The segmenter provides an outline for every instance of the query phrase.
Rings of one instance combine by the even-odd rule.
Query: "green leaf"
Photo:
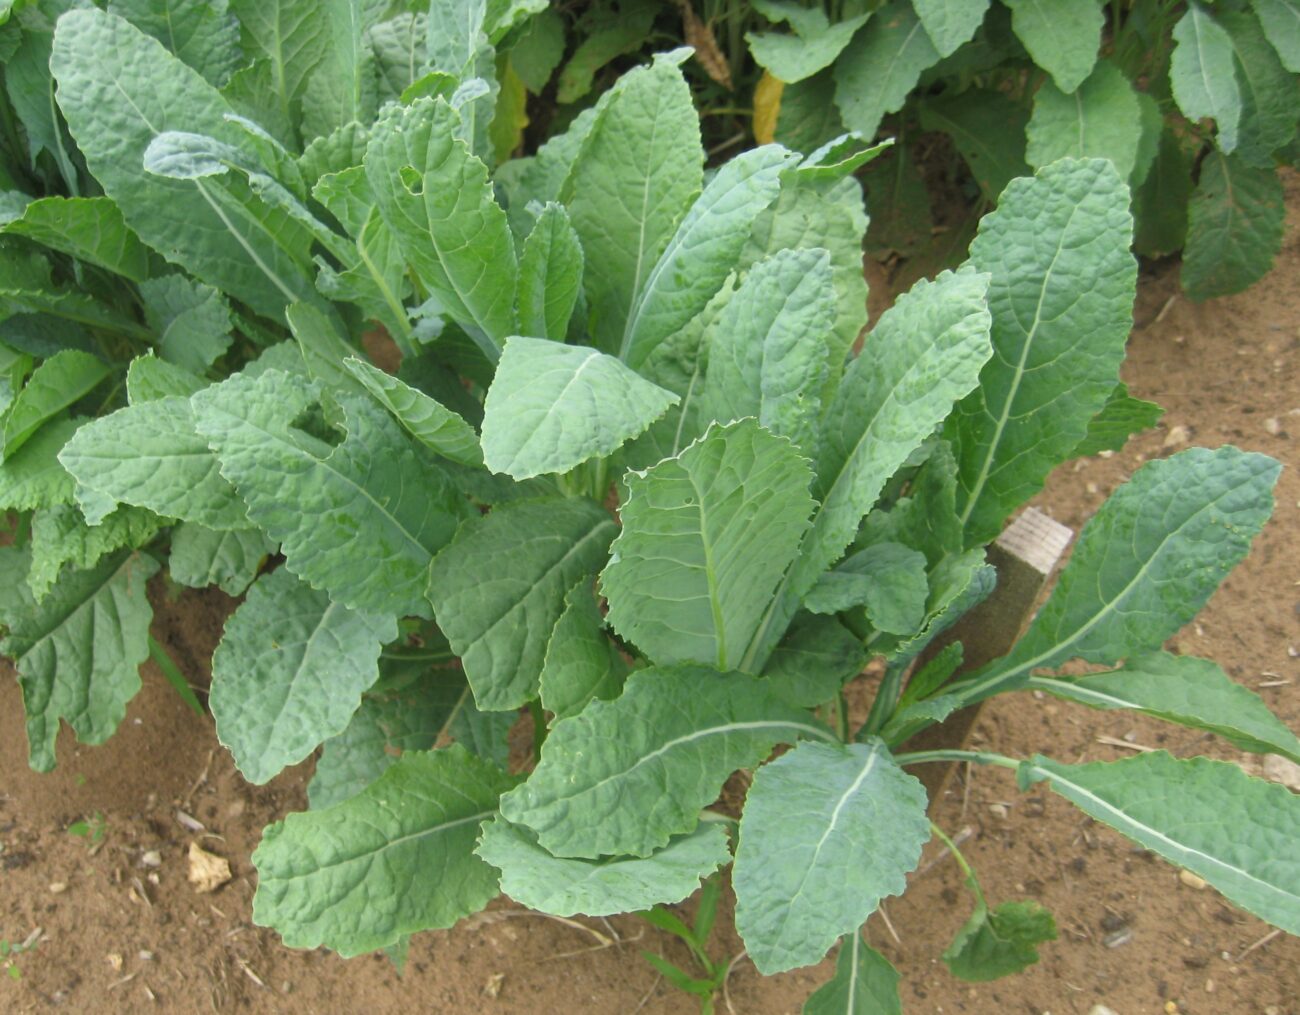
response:
[[[1136,252],[1147,257],[1164,256],[1184,247],[1188,225],[1188,204],[1193,190],[1192,161],[1173,131],[1167,128],[1162,131],[1155,159],[1143,183],[1133,194],[1133,210],[1136,224],[1134,246]]]
[[[346,416],[346,439],[337,446],[328,445],[295,425],[317,398],[317,390],[307,379],[269,369],[257,377],[237,375],[192,397],[197,427],[220,459],[222,472],[233,483],[248,506],[248,517],[281,544],[289,568],[311,585],[326,590],[342,605],[379,614],[428,616],[429,608],[424,595],[430,559],[451,540],[458,523],[470,511],[446,475],[376,405],[342,393],[335,395]]]
[[[835,65],[835,99],[846,126],[867,139],[874,138],[884,115],[900,109],[926,69],[938,62],[940,56],[911,4],[903,0],[893,1],[876,11],[855,45],[845,51]]]
[[[990,0],[913,0],[913,5],[927,33],[941,57],[947,57],[957,51],[960,46],[970,40],[983,21]]]
[[[926,461],[912,478],[907,496],[899,498],[888,512],[877,511],[868,516],[858,545],[894,542],[924,553],[929,567],[934,568],[947,556],[961,554],[963,546],[962,529],[956,510],[957,467],[949,443],[937,440]]]
[[[877,630],[898,635],[910,635],[918,631],[925,619],[929,591],[925,554],[896,543],[882,541],[850,556],[835,569],[824,574],[805,599],[805,606],[813,613],[831,613],[864,605],[869,620]]]
[[[927,248],[933,240],[933,220],[931,212],[929,191],[924,180],[904,146],[895,146],[874,162],[863,174],[863,182],[867,192],[868,203],[873,210],[867,236],[867,249],[875,255],[895,253],[902,257],[914,256]]]
[[[1084,438],[1068,457],[1075,458],[1095,455],[1105,451],[1120,451],[1131,435],[1153,428],[1165,411],[1154,403],[1130,397],[1126,384],[1119,382],[1098,414],[1090,421]]]
[[[1255,15],[1247,10],[1225,10],[1219,13],[1219,22],[1228,34],[1235,56],[1243,103],[1236,154],[1249,165],[1270,170],[1274,165],[1273,153],[1288,144],[1296,135],[1297,121],[1295,111],[1300,105],[1300,83],[1283,65]]]
[[[1300,2],[1296,0],[1253,0],[1252,6],[1265,31],[1268,39],[1275,48],[1285,68],[1292,73],[1300,73]]]
[[[168,565],[171,578],[182,585],[193,588],[205,588],[214,584],[233,597],[242,595],[256,576],[263,561],[277,549],[277,545],[258,529],[215,530],[193,522],[184,522],[173,530]]]
[[[365,398],[365,388],[344,366],[344,360],[355,357],[358,351],[345,333],[340,321],[309,304],[295,303],[286,310],[286,319],[290,330],[299,348],[308,376],[318,382],[322,389],[331,393],[345,392]]]
[[[1050,73],[1059,89],[1066,94],[1072,93],[1090,74],[1096,60],[1105,17],[1100,0],[1002,0],[1012,11],[1012,27],[1036,64]]]
[[[238,147],[247,135],[226,118],[233,110],[203,78],[125,20],[93,9],[81,9],[59,19],[51,65],[58,80],[60,106],[94,176],[141,239],[202,279],[270,316],[279,316],[286,302],[313,297],[314,290],[306,269],[307,248],[282,218],[255,213],[263,207],[242,181],[234,180],[224,192],[208,179],[176,180],[140,171],[145,151],[158,135],[177,128],[212,137]]]
[[[154,401],[138,403],[86,423],[59,453],[59,460],[78,483],[78,497],[88,522],[95,525],[120,502],[146,508],[162,516],[196,522],[217,529],[248,528],[248,516],[236,488],[220,474],[218,461],[196,429],[196,419],[189,400],[182,396],[171,396]]]
[[[62,419],[43,427],[21,450],[0,464],[0,509],[23,511],[72,502],[76,487],[74,479],[63,467],[56,456],[84,421],[75,419]]]
[[[467,688],[450,720],[448,731],[452,738],[483,760],[491,762],[501,769],[507,769],[510,752],[509,734],[519,717],[517,713],[509,711],[482,711],[476,705],[470,692]]]
[[[943,272],[933,281],[920,281],[885,313],[868,337],[863,352],[850,365],[823,422],[823,438],[817,459],[815,491],[822,501],[795,562],[785,576],[777,603],[766,615],[745,656],[744,667],[766,659],[804,595],[853,540],[862,519],[874,505],[886,483],[951,410],[953,403],[974,388],[980,368],[989,357],[989,314],[985,304],[989,276],[965,268],[959,272]]]
[[[28,163],[34,168],[41,153],[48,152],[53,158],[64,183],[75,193],[81,181],[71,157],[72,146],[59,119],[55,96],[55,84],[50,65],[55,20],[74,5],[68,0],[47,0],[40,5],[28,4],[8,30],[10,42],[5,53],[5,84],[10,103],[21,120],[26,133]],[[24,154],[16,151],[11,156],[17,160]],[[5,176],[11,175],[6,166]]]
[[[701,880],[732,859],[723,824],[707,823],[647,857],[588,860],[554,857],[537,843],[535,835],[498,817],[484,824],[476,853],[502,872],[501,891],[529,909],[564,917],[576,915],[603,916],[648,909],[655,904],[680,902],[698,888]]]
[[[959,465],[958,508],[969,547],[986,543],[996,537],[1010,513],[1040,489],[1049,470],[1068,458],[1115,387],[1129,332],[1136,281],[1136,263],[1129,251],[1132,227],[1126,185],[1111,163],[1095,160],[1062,160],[1010,185],[997,210],[985,217],[971,249],[971,265],[990,273],[989,308],[993,318],[992,339],[996,354],[981,371],[979,388],[962,401],[944,428]]]
[[[728,776],[737,769],[757,766],[777,743],[791,743],[801,736],[832,738],[803,711],[786,704],[767,681],[693,665],[638,670],[630,676],[621,697],[611,702],[593,700],[581,714],[558,722],[545,740],[540,762],[526,782],[502,798],[501,813],[508,820],[535,830],[540,845],[555,856],[592,858],[620,854],[645,857],[668,844],[671,838],[696,828],[700,809],[712,803]]]
[[[541,94],[563,57],[565,48],[565,21],[558,11],[549,8],[530,19],[509,50],[511,65],[532,94]]]
[[[1170,77],[1174,97],[1182,113],[1193,121],[1206,117],[1214,118],[1218,129],[1217,146],[1224,153],[1231,153],[1237,145],[1238,128],[1242,112],[1242,96],[1236,75],[1232,38],[1197,0],[1191,0],[1186,11],[1174,26],[1172,34],[1175,44],[1170,63]]]
[[[815,249],[784,250],[755,264],[721,312],[711,330],[707,372],[703,395],[703,418],[726,422],[751,415],[776,435],[786,437],[809,454],[815,449],[822,391],[828,370],[826,337],[835,324],[836,300],[829,252]]]
[[[481,909],[499,892],[496,871],[472,853],[480,822],[495,812],[499,795],[512,781],[500,771],[455,745],[445,750],[406,753],[366,790],[330,808],[293,815],[268,827],[252,859],[259,872],[252,919],[260,925],[275,927],[289,947],[314,948],[323,945],[349,957],[390,945],[404,935],[427,929],[447,928],[466,915]]]
[[[446,314],[463,326],[477,330],[486,349],[496,350],[515,327],[516,257],[504,211],[495,202],[486,167],[455,134],[460,116],[444,100],[418,99],[409,106],[389,106],[376,123],[365,156],[365,169],[377,206],[412,269]]]
[[[265,80],[272,97],[265,100],[277,110],[279,119],[294,132],[301,115],[301,102],[309,75],[322,59],[328,44],[328,26],[320,14],[320,4],[314,0],[230,0],[230,5],[241,24],[241,39],[246,52],[262,58],[266,67]]]
[[[564,206],[548,201],[525,242],[520,258],[518,293],[519,329],[527,336],[562,342],[567,332],[571,315],[581,293],[583,270],[583,252]]]
[[[482,455],[477,434],[463,418],[431,397],[365,361],[352,357],[343,361],[343,367],[392,414],[406,432],[436,453],[456,462],[473,467],[482,465]]]
[[[801,82],[781,85],[774,140],[792,150],[802,152],[812,152],[827,141],[843,133],[845,128],[834,100],[835,82],[833,69],[827,69]]]
[[[1110,160],[1123,178],[1128,179],[1134,170],[1142,137],[1141,112],[1137,93],[1123,73],[1111,62],[1102,59],[1072,94],[1065,94],[1050,81],[1045,82],[1034,96],[1034,111],[1027,128],[1027,161],[1037,170],[1061,158],[1101,158]]]
[[[741,154],[723,165],[685,215],[672,238],[638,291],[622,337],[619,356],[633,368],[640,366],[651,351],[702,311],[732,271],[757,217],[776,200],[781,187],[780,173],[797,158],[780,146],[768,145]]]
[[[861,933],[856,931],[843,939],[833,976],[807,999],[802,1009],[803,1015],[903,1015],[898,989],[899,975],[887,959],[864,942]]]
[[[107,10],[130,21],[144,32],[157,39],[178,58],[196,70],[214,87],[221,87],[241,64],[240,24],[229,12],[226,0],[202,0],[198,2],[179,0],[110,0]]]
[[[732,879],[736,897],[736,926],[757,969],[767,975],[818,962],[839,936],[858,930],[886,895],[900,894],[906,886],[905,875],[916,867],[930,832],[926,793],[921,783],[896,765],[881,741],[866,744],[836,745],[806,742],[756,771],[746,799]]]
[[[134,358],[129,365],[126,381],[129,404],[133,405],[173,396],[188,397],[206,385],[206,381],[202,378],[151,353]]]
[[[611,559],[601,577],[601,590],[608,600],[610,625],[659,664],[690,661],[734,669],[760,623],[785,570],[796,555],[814,505],[808,493],[809,466],[788,441],[771,435],[750,418],[724,427],[713,424],[702,438],[677,456],[641,473],[630,473],[620,513],[623,528],[611,549]]]
[[[824,704],[834,698],[843,685],[861,672],[869,657],[861,641],[834,617],[803,614],[796,618],[783,639],[776,647],[762,673],[784,699],[795,705],[811,708]]]
[[[311,71],[304,93],[302,126],[304,137],[324,136],[351,122],[368,123],[372,121],[378,104],[378,82],[374,54],[367,36],[368,30],[377,23],[384,12],[384,0],[325,0],[317,4],[317,17],[324,23],[326,42],[321,61]]]
[[[486,399],[482,438],[483,457],[488,469],[521,480],[549,473],[563,473],[593,457],[605,457],[639,434],[678,400],[677,396],[643,379],[619,360],[594,349],[533,338],[511,337],[507,341]]]
[[[984,548],[978,547],[963,553],[945,555],[931,570],[928,576],[930,591],[924,620],[920,629],[909,637],[894,641],[887,640],[878,647],[894,665],[901,666],[917,656],[939,635],[956,623],[967,612],[988,597],[996,583],[996,570],[986,563]]]
[[[551,633],[564,611],[566,594],[582,576],[594,573],[601,566],[617,526],[604,508],[589,500],[555,498],[509,502],[464,524],[454,540],[434,561],[427,591],[440,627],[462,662],[479,707],[486,710],[512,710],[537,697],[539,679]]]
[[[224,296],[214,288],[193,281],[183,275],[173,274],[147,280],[139,286],[147,321],[155,333],[158,350],[163,359],[198,374],[203,374],[231,346],[233,321],[230,308]]]
[[[61,718],[66,719],[82,743],[101,744],[115,731],[125,714],[126,705],[141,687],[138,669],[148,654],[148,629],[153,614],[144,587],[159,565],[148,555],[122,553],[109,558],[90,570],[66,572],[40,604],[35,603],[25,581],[11,580],[0,584],[0,621],[9,631],[0,644],[0,653],[13,659],[22,691],[31,767],[39,771],[50,771],[55,765],[55,742]],[[0,572],[14,577],[26,572],[29,552],[8,547],[0,549]]]
[[[135,549],[144,546],[165,526],[166,520],[142,509],[125,506],[108,515],[99,525],[88,526],[79,510],[71,505],[63,504],[37,511],[33,516],[31,536],[32,559],[27,581],[38,603],[44,599],[65,566],[70,565],[76,570],[92,569],[103,557],[125,547]]]
[[[150,268],[149,250],[126,224],[116,204],[107,197],[66,197],[52,196],[32,201],[26,205],[20,216],[5,223],[2,230],[6,234],[22,236],[34,242],[96,265],[137,282],[147,279]]]
[[[831,25],[821,8],[807,8],[791,3],[763,2],[753,4],[771,21],[789,21],[795,33],[747,32],[744,36],[756,63],[787,84],[801,81],[830,66],[848,45],[859,28],[867,21],[869,14],[860,14]]]
[[[1231,680],[1214,662],[1193,657],[1154,653],[1130,659],[1120,670],[1067,678],[1031,678],[1030,685],[1064,699],[1101,709],[1129,709],[1219,735],[1245,752],[1281,754],[1300,764],[1300,739],[1274,715],[1257,695]]]
[[[584,288],[596,345],[609,352],[628,347],[629,319],[653,270],[672,240],[680,220],[700,192],[703,160],[698,121],[688,87],[674,61],[681,55],[659,55],[651,66],[635,69],[622,77],[599,108],[558,197],[565,202],[585,256]]]
[[[1019,778],[1022,786],[1047,779],[1052,790],[1129,839],[1202,877],[1232,902],[1292,934],[1300,933],[1300,860],[1293,846],[1300,834],[1300,797],[1281,786],[1248,777],[1237,765],[1200,758],[1179,760],[1160,750],[1119,761],[1065,765],[1038,755],[1021,765]]]
[[[622,0],[617,10],[611,8],[597,14],[588,25],[586,34],[562,70],[557,80],[556,101],[562,104],[574,103],[586,96],[592,89],[595,74],[620,55],[637,50],[644,45],[652,26],[656,10],[655,5],[647,0]]]
[[[942,957],[953,975],[968,982],[986,982],[1019,972],[1039,961],[1036,945],[1057,939],[1057,930],[1051,914],[1036,902],[1007,902],[990,911],[983,897],[979,896],[974,910]]]
[[[284,567],[256,580],[242,604],[229,620],[212,659],[212,685],[209,700],[219,739],[231,752],[243,776],[255,784],[265,784],[286,767],[307,758],[321,742],[342,732],[359,706],[362,693],[377,680],[380,646],[398,636],[394,618],[350,610],[305,584]]]
[[[1188,228],[1181,279],[1188,296],[1197,301],[1242,291],[1263,277],[1272,266],[1274,256],[1281,249],[1284,223],[1284,190],[1275,170],[1250,168],[1237,157],[1210,150],[1201,165],[1201,174],[1188,208]]]
[[[605,626],[590,578],[583,577],[565,596],[564,609],[551,634],[539,679],[540,697],[543,706],[559,720],[578,713],[594,698],[609,700],[619,696],[630,668],[605,632]]]
[[[95,356],[73,349],[65,349],[46,360],[36,368],[3,417],[0,427],[0,461],[6,461],[52,419],[88,394],[110,375],[109,367]]]
[[[1245,556],[1250,544],[1272,511],[1272,490],[1281,468],[1272,458],[1226,446],[1214,451],[1197,447],[1143,466],[1103,504],[1082,530],[1070,560],[1047,602],[1010,654],[973,674],[963,691],[972,702],[997,691],[1022,686],[1033,670],[1058,667],[1075,658],[1106,664],[1158,648],[1197,613],[1230,570]]]

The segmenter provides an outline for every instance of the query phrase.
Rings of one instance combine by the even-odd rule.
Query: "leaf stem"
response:
[[[1022,764],[1019,760],[991,752],[974,751],[955,749],[940,749],[898,754],[894,756],[894,761],[901,766],[932,762],[967,761],[994,765],[1015,770]]]
[[[970,882],[975,883],[975,875],[970,865],[953,840],[935,823],[931,822],[932,834],[943,842]]]
[[[185,703],[200,717],[204,717],[204,709],[177,665],[165,648],[151,635],[148,639],[149,653],[167,681],[176,691]]]
[[[892,665],[887,667],[866,721],[859,731],[855,739],[862,741],[867,737],[878,734],[896,710],[902,687],[902,679],[906,665]]]

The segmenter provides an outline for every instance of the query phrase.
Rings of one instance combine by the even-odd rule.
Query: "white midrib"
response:
[[[444,822],[401,835],[384,843],[377,848],[342,857],[336,860],[319,864],[306,874],[297,874],[295,878],[309,878],[318,875],[322,872],[348,864],[371,859],[411,841],[446,832],[466,824],[477,823],[497,814],[497,809],[489,809],[473,815]],[[264,870],[261,877],[266,880],[273,880]],[[281,879],[287,881],[293,879],[296,875],[288,875]]]

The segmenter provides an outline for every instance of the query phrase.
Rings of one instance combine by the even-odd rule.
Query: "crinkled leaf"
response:
[[[820,8],[805,8],[792,3],[779,3],[768,1],[754,4],[770,20],[790,20],[794,34],[767,32],[747,32],[745,38],[755,62],[786,83],[798,82],[831,65],[848,45],[859,28],[867,21],[869,14],[859,14],[831,24]]]
[[[1300,104],[1300,85],[1279,59],[1258,18],[1248,10],[1223,10],[1217,20],[1227,32],[1235,55],[1242,100],[1242,109],[1236,154],[1249,165],[1268,170],[1274,166],[1273,153],[1288,144],[1296,135],[1297,125],[1296,109]]]
[[[97,265],[137,282],[145,280],[149,272],[149,251],[125,222],[116,204],[108,197],[68,197],[50,196],[27,203],[20,216],[5,223],[2,231],[7,234],[18,235],[81,260]]]
[[[23,511],[72,502],[76,486],[75,480],[63,467],[57,457],[63,447],[84,421],[77,419],[62,419],[45,426],[18,452],[0,464],[0,509]]]
[[[380,646],[398,636],[393,617],[350,610],[299,580],[285,567],[255,580],[244,601],[228,622],[212,659],[213,678],[209,701],[220,742],[229,749],[245,779],[263,785],[286,767],[305,759],[321,742],[342,732],[359,706],[362,693],[377,680]]]
[[[835,65],[835,101],[840,110],[845,125],[865,138],[874,138],[884,115],[900,109],[926,69],[938,62],[940,56],[911,4],[903,0],[894,0],[874,13],[855,44],[844,52]]]
[[[1057,939],[1055,923],[1050,913],[1036,902],[1006,902],[990,911],[980,896],[973,912],[942,956],[952,975],[968,982],[986,982],[1021,971],[1039,961],[1036,945]]]
[[[512,710],[537,696],[538,682],[552,630],[564,611],[565,595],[579,578],[600,568],[617,527],[605,509],[590,500],[556,498],[510,502],[464,524],[452,543],[434,561],[427,591],[440,627],[461,660],[479,706],[487,710]]]
[[[900,894],[906,886],[905,875],[914,869],[930,836],[926,793],[920,782],[897,766],[881,741],[866,744],[836,745],[807,742],[757,770],[746,798],[731,882],[736,894],[736,926],[756,967],[766,975],[818,962],[840,936],[860,928],[886,895]]]
[[[512,781],[504,773],[456,745],[444,750],[406,753],[366,790],[330,808],[293,815],[268,827],[252,859],[259,872],[253,917],[257,924],[274,927],[290,947],[313,948],[324,945],[348,957],[393,944],[403,935],[426,929],[445,928],[485,906],[499,891],[496,871],[472,853],[480,822],[495,812],[499,795]]]
[[[1170,63],[1170,78],[1174,97],[1182,113],[1192,120],[1213,117],[1218,130],[1216,147],[1227,154],[1235,150],[1242,110],[1242,95],[1236,75],[1232,40],[1228,33],[1197,0],[1191,0],[1186,10],[1171,30],[1175,44]]]
[[[508,820],[536,831],[540,845],[556,856],[595,858],[618,854],[646,856],[696,827],[700,809],[711,803],[732,771],[757,766],[777,743],[790,743],[802,736],[831,737],[802,711],[785,703],[767,681],[693,665],[639,670],[630,676],[622,696],[611,702],[593,700],[581,714],[557,723],[546,740],[539,765],[525,783],[501,799],[501,814]]]
[[[167,524],[166,520],[140,508],[124,506],[111,513],[98,525],[88,526],[79,510],[71,505],[63,504],[37,511],[32,518],[31,545],[32,560],[27,579],[30,589],[38,602],[44,599],[65,566],[71,565],[75,570],[91,569],[106,555],[123,548],[135,549],[144,546]]]
[[[6,461],[15,453],[49,421],[89,393],[110,375],[110,368],[95,356],[72,348],[57,353],[37,367],[0,421],[0,461]]]
[[[1237,765],[1201,758],[1181,760],[1159,750],[1119,761],[1069,765],[1038,756],[1021,764],[1019,776],[1022,786],[1046,779],[1053,791],[1069,800],[1086,813],[1148,849],[1203,878],[1234,903],[1290,933],[1300,933],[1300,857],[1293,846],[1300,835],[1300,797],[1280,785],[1248,777]]]
[[[261,57],[266,70],[267,104],[276,109],[280,120],[294,131],[301,115],[301,102],[309,75],[323,58],[328,42],[328,26],[321,16],[318,0],[231,0],[231,7],[241,23],[241,39],[246,53]]]
[[[783,639],[776,647],[762,673],[784,699],[795,705],[812,708],[832,700],[845,683],[860,673],[867,662],[868,654],[861,641],[834,617],[803,614],[796,618]]]
[[[1012,11],[1012,27],[1036,64],[1049,72],[1060,90],[1067,94],[1071,93],[1089,76],[1095,63],[1105,17],[1100,0],[1002,0]]]
[[[277,544],[258,529],[215,530],[194,522],[185,522],[173,529],[168,564],[171,579],[192,589],[216,585],[229,596],[241,596],[252,582],[265,558],[276,550]]]
[[[1129,395],[1127,386],[1121,381],[1113,391],[1103,407],[1089,423],[1084,439],[1074,449],[1069,457],[1074,458],[1095,455],[1103,451],[1117,451],[1122,449],[1129,437],[1139,432],[1153,428],[1165,411],[1154,403],[1134,398]]]
[[[1108,158],[1125,180],[1134,172],[1142,136],[1142,126],[1138,95],[1122,71],[1107,59],[1098,62],[1088,77],[1070,94],[1064,93],[1051,81],[1044,82],[1035,95],[1033,113],[1027,128],[1026,160],[1037,170],[1061,158]]]
[[[204,373],[230,346],[233,321],[229,305],[220,291],[177,274],[146,280],[140,287],[147,322],[154,331],[157,348],[163,359],[198,374]]]
[[[846,558],[837,568],[824,574],[805,598],[805,606],[814,613],[831,613],[849,609],[854,606],[864,606],[869,620],[877,630],[898,635],[911,635],[919,629],[925,618],[929,591],[925,554],[897,543],[880,542]]]
[[[1273,168],[1253,169],[1237,157],[1210,150],[1201,164],[1200,177],[1188,206],[1188,226],[1181,279],[1188,296],[1197,301],[1242,291],[1263,277],[1272,266],[1274,256],[1281,249],[1284,223],[1284,189]]]
[[[1253,0],[1252,6],[1264,29],[1270,42],[1275,48],[1285,68],[1293,73],[1300,73],[1300,0]]]
[[[343,361],[344,368],[391,413],[407,432],[431,450],[453,461],[472,467],[482,465],[482,455],[477,434],[463,418],[431,397],[372,365],[356,358],[350,358]]]
[[[201,73],[213,85],[220,88],[242,62],[239,22],[229,13],[227,0],[110,0],[109,11],[127,19],[143,31],[157,39],[182,61]]]
[[[581,293],[584,262],[582,249],[564,206],[548,201],[525,241],[520,258],[518,292],[519,330],[527,336],[562,342],[567,332],[571,315]]]
[[[888,512],[876,511],[868,516],[857,545],[872,545],[883,542],[899,543],[924,554],[930,567],[936,567],[946,555],[961,553],[963,544],[961,523],[956,510],[957,467],[950,445],[945,441],[937,441],[925,462],[912,478],[907,495],[898,499]]]
[[[627,663],[605,632],[605,625],[589,578],[583,577],[565,596],[564,609],[551,634],[539,680],[541,704],[559,720],[578,713],[594,698],[609,700],[619,695],[629,670]]]
[[[501,890],[515,901],[533,910],[565,917],[576,915],[603,916],[648,909],[655,904],[680,902],[698,888],[701,880],[732,859],[724,825],[709,822],[644,858],[616,858],[593,860],[554,857],[537,843],[535,834],[498,816],[484,825],[476,853],[501,871]]]
[[[898,990],[899,974],[884,956],[867,945],[858,931],[843,938],[833,977],[807,999],[802,1009],[803,1015],[903,1015]]]
[[[311,71],[304,93],[302,126],[304,137],[312,138],[329,134],[351,122],[369,123],[373,119],[378,102],[378,80],[374,56],[367,33],[379,20],[388,5],[382,0],[324,0],[317,4],[317,16],[324,24],[326,42],[321,61]]]
[[[129,404],[133,405],[144,402],[154,401],[171,396],[181,396],[187,398],[195,392],[206,386],[206,381],[195,374],[158,357],[151,352],[131,360],[127,373],[126,384]]]
[[[964,43],[970,40],[982,22],[989,5],[989,0],[912,0],[914,8],[939,54],[944,57],[950,56]]]

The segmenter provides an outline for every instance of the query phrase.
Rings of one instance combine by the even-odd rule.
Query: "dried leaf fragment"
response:
[[[719,47],[710,24],[701,20],[694,10],[690,0],[678,0],[678,5],[682,12],[684,37],[686,42],[694,48],[696,57],[705,71],[714,82],[729,90],[733,87],[729,63]]]
[[[189,868],[188,879],[198,893],[210,893],[231,880],[232,875],[228,861],[203,849],[195,842],[191,842],[188,853]]]

